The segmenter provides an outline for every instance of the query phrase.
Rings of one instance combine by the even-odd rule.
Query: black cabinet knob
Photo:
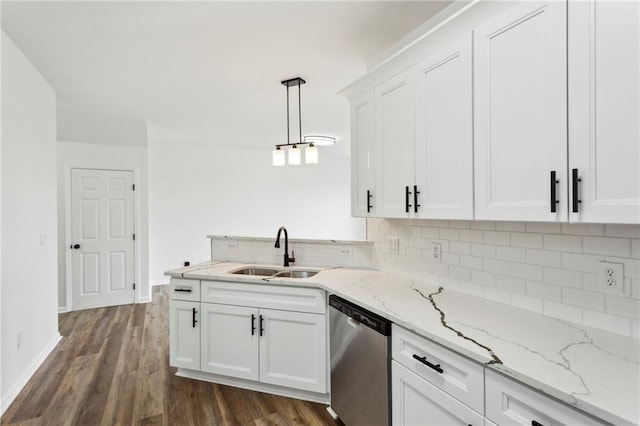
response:
[[[73,244],[75,245],[71,245],[70,248],[73,249],[79,249],[81,247],[80,244]]]

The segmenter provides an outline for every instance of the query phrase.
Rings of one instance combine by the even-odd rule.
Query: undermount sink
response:
[[[280,278],[308,278],[317,274],[320,270],[303,269],[287,270],[256,266],[247,266],[228,272],[231,274],[246,275],[267,277]]]
[[[256,267],[244,267],[237,270],[229,272],[232,274],[255,275],[253,276],[272,276],[281,271],[279,269],[275,269]]]
[[[290,278],[308,278],[313,276],[317,274],[318,271],[304,270],[292,270],[290,271],[283,271],[279,272],[274,275],[275,277]]]

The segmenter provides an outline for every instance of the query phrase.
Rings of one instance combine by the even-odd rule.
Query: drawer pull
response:
[[[531,426],[544,426],[544,425],[534,420],[531,421]]]
[[[188,288],[175,288],[174,291],[177,292],[192,292],[192,289]]]
[[[440,373],[443,373],[443,369],[441,368],[440,364],[433,364],[428,361],[427,360],[425,356],[421,357],[416,354],[413,354],[413,358],[417,360],[423,364],[427,366]]]

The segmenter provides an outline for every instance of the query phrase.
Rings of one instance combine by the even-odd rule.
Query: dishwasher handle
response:
[[[351,327],[356,328],[356,329],[361,327],[361,323],[351,317],[347,317],[347,322]]]

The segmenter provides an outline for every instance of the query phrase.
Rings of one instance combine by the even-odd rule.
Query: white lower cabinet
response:
[[[200,313],[200,302],[184,300],[172,300],[170,302],[170,365],[175,367],[192,369],[196,370],[200,370],[200,327],[199,323]]]
[[[485,377],[486,391],[486,417],[500,426],[520,425],[524,426],[535,425],[579,425],[583,426],[604,424],[543,395],[495,372],[487,369]]]
[[[392,415],[393,425],[413,426],[436,425],[471,425],[476,426],[484,424],[484,417],[479,414],[401,365],[397,361],[392,361]]]

